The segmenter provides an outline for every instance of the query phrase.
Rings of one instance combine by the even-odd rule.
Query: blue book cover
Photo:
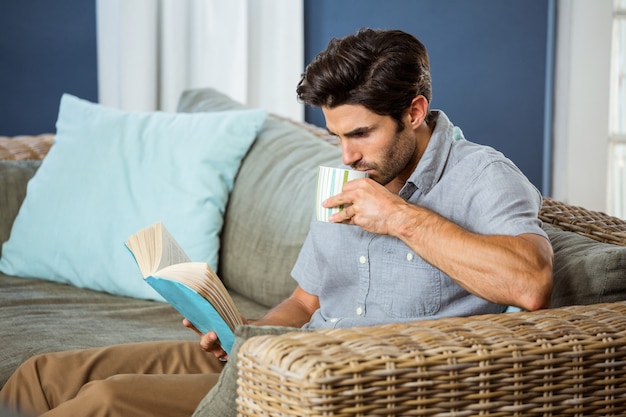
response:
[[[196,291],[184,284],[167,278],[163,278],[156,276],[149,276],[144,280],[155,289],[170,304],[184,317],[188,319],[194,326],[204,334],[212,331],[217,334],[221,345],[228,355],[230,354],[235,338],[233,331],[210,302]]]

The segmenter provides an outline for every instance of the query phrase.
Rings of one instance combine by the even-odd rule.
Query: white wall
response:
[[[558,20],[557,25],[555,91],[554,126],[553,175],[552,198],[589,209],[607,212],[607,198],[610,62],[613,0],[558,0],[557,7]]]

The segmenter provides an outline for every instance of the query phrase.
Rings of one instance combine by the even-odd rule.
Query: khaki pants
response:
[[[101,348],[45,354],[30,358],[12,375],[0,392],[0,402],[13,409],[29,415],[43,415],[47,417],[146,416],[191,416],[197,405],[216,382],[224,365],[211,354],[201,350],[198,341],[138,343]]]

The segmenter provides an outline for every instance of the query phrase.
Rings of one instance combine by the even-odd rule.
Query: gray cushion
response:
[[[19,161],[0,161],[0,245],[8,240],[13,223],[26,194],[27,183],[32,177],[40,166],[41,161],[37,160],[21,160]]]
[[[551,307],[557,307],[571,305],[584,305],[607,302],[626,300],[626,247],[603,243],[594,240],[569,231],[564,231],[545,223],[543,227],[549,237],[555,253],[554,264],[554,284],[551,302]]]
[[[237,353],[242,344],[250,338],[255,336],[268,335],[278,335],[290,332],[299,331],[305,331],[299,328],[264,326],[239,326],[235,331],[236,339],[229,357],[229,361],[221,372],[218,382],[201,401],[195,411],[192,417],[221,417],[236,416],[237,380]]]
[[[292,123],[275,117],[269,117],[242,164],[230,198],[221,239],[220,268],[218,273],[227,287],[268,307],[274,306],[291,294],[296,285],[290,273],[308,231],[313,212],[318,165],[338,166],[341,162],[340,150]],[[243,107],[214,89],[186,91],[181,98],[178,110],[187,112],[224,110]]]

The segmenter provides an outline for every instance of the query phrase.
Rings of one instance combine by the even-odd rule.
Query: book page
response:
[[[165,267],[172,265],[189,262],[191,261],[182,248],[170,233],[165,227],[162,222],[157,222],[155,225],[158,237],[161,236],[158,240],[161,244],[160,250],[161,254],[159,263],[156,267],[156,271],[160,270]]]
[[[211,304],[233,331],[237,325],[243,324],[241,316],[227,290],[217,275],[208,264],[200,262],[191,262],[169,266],[157,272],[160,278],[166,278],[174,280],[186,286],[200,295]]]
[[[140,230],[128,238],[126,245],[133,255],[137,263],[144,278],[167,266],[181,263],[190,262],[189,258],[181,247],[165,227],[162,222],[156,222],[155,224]]]

